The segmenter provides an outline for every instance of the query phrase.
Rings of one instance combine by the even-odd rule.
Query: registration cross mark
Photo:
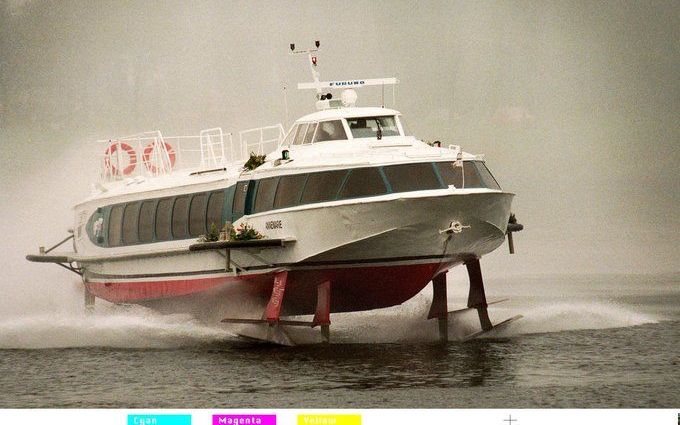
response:
[[[508,423],[508,425],[513,425],[513,422],[517,422],[518,421],[517,419],[513,419],[511,415],[509,415],[508,418],[503,420],[503,421]]]

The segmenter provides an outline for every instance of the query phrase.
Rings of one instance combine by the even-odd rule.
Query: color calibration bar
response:
[[[670,409],[386,409],[254,409],[250,411],[231,409],[143,409],[136,410],[114,409],[0,409],[0,425],[26,425],[30,424],[53,425],[269,425],[468,425],[580,425],[614,423],[621,425],[657,424],[680,425],[680,409]]]

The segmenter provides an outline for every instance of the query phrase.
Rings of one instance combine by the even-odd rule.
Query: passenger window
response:
[[[233,210],[233,214],[238,217],[242,216],[244,214],[246,198],[248,190],[248,181],[237,182],[235,193],[234,195]]]
[[[121,245],[121,241],[122,221],[124,206],[122,205],[118,205],[111,208],[109,217],[108,232],[108,236],[109,246],[115,247]]]
[[[311,143],[315,132],[317,127],[316,123],[312,124],[310,124],[306,134],[305,135],[304,139],[303,144],[307,144]]]
[[[256,213],[271,210],[273,203],[278,181],[278,177],[273,178],[269,178],[263,179],[259,181],[257,189],[257,193],[255,201],[254,212]]]
[[[156,237],[157,239],[163,241],[171,239],[170,229],[171,225],[171,217],[173,202],[173,198],[163,199],[159,201],[156,211],[155,229]]]
[[[153,223],[155,208],[155,201],[144,201],[141,206],[139,218],[139,228],[138,226],[139,240],[142,242],[151,242],[153,239]]]
[[[377,137],[379,129],[382,134],[382,137],[395,136],[399,136],[399,133],[394,116],[385,116],[381,117],[366,117],[348,118],[347,121],[354,138],[362,138]]]
[[[284,146],[289,146],[292,142],[295,137],[297,131],[298,125],[294,125],[290,130],[287,135],[282,144]]]
[[[188,234],[188,218],[189,196],[183,196],[175,199],[172,215],[172,234],[174,239],[180,239],[187,238]]]
[[[123,217],[123,231],[122,238],[125,245],[137,243],[139,241],[138,234],[138,222],[140,203],[136,202],[134,203],[126,204]]]
[[[298,130],[297,132],[293,143],[296,145],[301,145],[306,132],[309,125],[307,124],[302,124],[298,125]]]
[[[349,176],[340,193],[340,199],[380,195],[386,193],[386,187],[379,171],[377,168],[361,168],[357,169],[352,169]]]
[[[209,230],[213,222],[217,227],[219,231],[224,224],[222,221],[222,214],[224,205],[224,201],[225,197],[224,191],[217,192],[213,192],[210,196],[208,203],[207,210],[207,227]]]
[[[394,192],[403,192],[419,190],[438,189],[441,187],[431,163],[418,163],[414,164],[408,164],[389,166],[384,167],[384,171],[391,186]]]
[[[274,208],[283,208],[298,205],[304,186],[307,177],[306,174],[300,174],[296,175],[282,176],[278,185],[274,202]]]
[[[501,190],[500,186],[496,180],[488,169],[486,165],[483,161],[475,161],[474,163],[476,166],[479,176],[485,187],[497,190]]]
[[[455,163],[448,162],[436,163],[441,175],[447,185],[453,185],[457,188],[488,188],[496,190],[502,190],[487,168],[483,161],[463,161],[463,167],[454,166]]]
[[[316,134],[314,138],[314,143],[323,141],[340,140],[346,140],[347,136],[344,128],[340,120],[331,121],[323,122],[319,123],[318,128]]]
[[[196,237],[206,232],[206,210],[207,194],[199,194],[193,196],[191,202],[189,214],[189,233],[191,237]]]
[[[437,162],[436,165],[442,178],[447,186],[453,185],[456,188],[462,188],[462,167],[456,166],[454,162]]]
[[[338,191],[347,173],[345,170],[336,170],[338,171],[333,171],[309,174],[302,198],[302,204],[309,203],[328,201],[336,199]]]
[[[466,161],[464,164],[464,168],[463,188],[484,188],[485,186],[482,181],[480,177],[474,162]]]

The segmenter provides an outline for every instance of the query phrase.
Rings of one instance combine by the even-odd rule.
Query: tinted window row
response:
[[[108,223],[108,246],[119,246],[196,237],[207,232],[213,223],[219,228],[221,227],[225,197],[225,191],[217,191],[167,198],[147,200],[116,205],[111,207]]]
[[[499,186],[482,161],[465,161],[463,168],[452,162],[418,163],[331,171],[266,178],[256,181],[241,181],[226,190],[147,200],[111,206],[106,227],[109,247],[182,239],[195,238],[209,230],[212,223],[221,228],[225,203],[231,220],[235,220],[246,214],[254,213],[306,204],[403,192],[446,188],[451,185],[457,188],[488,188],[500,190]]]
[[[256,213],[304,204],[371,196],[393,193],[444,188],[450,185],[455,187],[501,189],[483,162],[464,162],[463,168],[451,162],[403,164],[390,166],[331,171],[308,174],[266,178],[255,182],[239,182],[234,201],[234,214],[243,214],[246,202],[247,184],[258,184],[251,213]]]

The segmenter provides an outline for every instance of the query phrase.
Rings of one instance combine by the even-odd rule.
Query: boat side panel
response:
[[[439,268],[440,262],[431,263],[370,266],[355,264],[344,267],[334,267],[306,270],[290,270],[284,298],[283,311],[285,315],[313,314],[316,308],[317,286],[326,281],[331,282],[331,313],[370,310],[398,305],[413,297],[425,287]],[[221,275],[195,278],[121,279],[107,279],[87,284],[88,290],[98,297],[112,302],[140,304],[168,313],[189,313],[200,317],[233,314],[233,300],[239,300],[263,307],[271,293],[273,282],[273,274],[269,273],[245,278],[234,278]],[[261,311],[256,308],[248,311]]]
[[[250,273],[271,273],[275,268],[310,267],[355,263],[376,263],[401,259],[405,260],[461,262],[470,257],[480,257],[498,247],[503,241],[512,196],[500,193],[488,193],[475,195],[401,199],[379,202],[350,204],[325,208],[283,211],[249,218],[249,222],[270,238],[293,238],[295,242],[281,249],[233,250],[230,257],[236,265]],[[86,271],[86,280],[95,275],[110,275],[119,279],[130,275],[149,274],[176,275],[201,272],[208,275],[225,269],[224,252],[212,251],[188,252],[188,246],[194,240],[183,240],[132,247],[110,248],[110,254],[134,253],[143,248],[151,255],[146,258],[100,260],[80,264]],[[440,233],[440,229],[446,229],[454,219],[467,227],[457,234]],[[170,256],[169,249],[186,249]]]

